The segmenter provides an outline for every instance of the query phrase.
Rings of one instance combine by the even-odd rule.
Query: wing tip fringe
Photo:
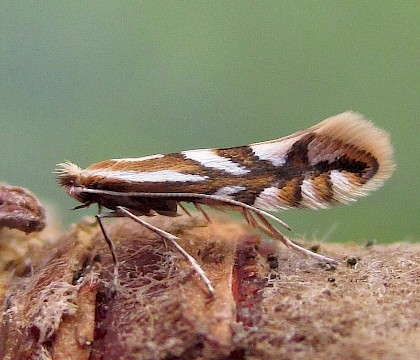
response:
[[[373,190],[381,186],[383,182],[391,176],[395,168],[393,147],[390,140],[389,134],[384,130],[375,126],[374,124],[365,118],[362,114],[351,111],[347,111],[331,117],[313,126],[311,129],[319,134],[331,136],[345,143],[350,143],[371,154],[377,159],[379,166],[378,171],[371,180],[366,184],[369,190]]]

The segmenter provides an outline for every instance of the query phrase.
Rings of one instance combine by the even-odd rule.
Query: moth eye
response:
[[[73,186],[75,183],[76,182],[72,179],[67,179],[64,181],[67,186]]]

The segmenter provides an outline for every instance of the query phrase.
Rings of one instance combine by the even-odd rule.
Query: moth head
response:
[[[82,169],[77,165],[73,163],[67,161],[67,162],[57,164],[56,170],[54,172],[57,176],[57,180],[60,185],[63,186],[68,194],[75,199],[83,203],[88,200],[82,194],[82,185],[80,181],[80,176]]]

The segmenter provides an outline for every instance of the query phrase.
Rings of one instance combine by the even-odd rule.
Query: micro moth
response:
[[[294,243],[280,232],[270,221],[289,228],[283,221],[268,212],[295,208],[320,209],[328,208],[340,203],[347,203],[367,194],[381,186],[392,173],[394,168],[392,147],[387,133],[376,127],[357,113],[346,112],[327,119],[309,128],[279,139],[230,148],[189,150],[170,154],[160,154],[137,158],[112,159],[100,162],[83,169],[70,162],[58,164],[56,173],[59,182],[70,196],[82,203],[78,208],[96,204],[111,211],[98,213],[97,219],[114,258],[114,262],[118,265],[113,244],[101,220],[106,217],[127,216],[170,242],[188,261],[205,284],[210,294],[214,295],[214,289],[210,281],[195,259],[182,249],[177,242],[179,238],[149,224],[142,216],[160,215],[177,216],[179,207],[185,209],[181,203],[192,203],[208,217],[200,205],[229,208],[241,212],[249,224],[282,241],[286,246],[324,262],[335,263],[334,259],[312,252]]]

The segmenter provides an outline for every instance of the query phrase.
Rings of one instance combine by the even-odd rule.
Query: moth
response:
[[[320,209],[329,208],[337,204],[351,202],[378,188],[394,172],[393,151],[387,132],[377,128],[359,114],[350,111],[329,118],[309,128],[279,139],[230,148],[189,150],[178,153],[152,155],[138,158],[113,159],[100,162],[83,169],[70,162],[58,164],[56,170],[58,181],[70,196],[82,203],[77,208],[98,204],[100,208],[108,208],[109,212],[99,212],[96,217],[112,254],[117,275],[117,260],[113,243],[103,224],[103,218],[124,216],[132,219],[169,242],[186,258],[206,286],[210,294],[214,295],[214,289],[206,274],[194,258],[185,251],[178,243],[179,238],[148,223],[145,217],[154,215],[177,216],[179,207],[189,213],[182,203],[191,203],[208,218],[201,205],[219,208],[224,207],[239,211],[249,224],[278,239],[290,248],[324,262],[335,263],[334,259],[312,252],[294,243],[277,229],[273,223],[289,228],[285,223],[269,212],[290,209]]]

